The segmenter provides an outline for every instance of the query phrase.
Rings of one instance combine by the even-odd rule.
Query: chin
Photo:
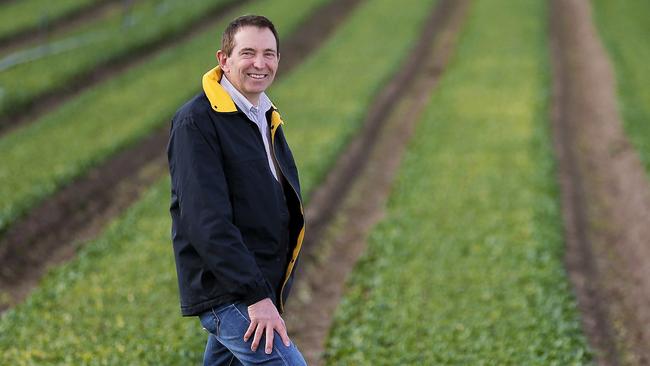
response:
[[[258,85],[247,88],[247,92],[253,94],[258,94],[264,92],[270,85],[270,83],[266,83],[263,85]]]

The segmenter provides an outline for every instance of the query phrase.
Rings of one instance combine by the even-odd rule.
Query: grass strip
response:
[[[44,43],[3,56],[0,60],[0,116],[19,112],[35,102],[37,97],[52,89],[60,89],[71,83],[79,82],[76,78],[90,72],[98,66],[112,60],[123,58],[152,44],[169,38],[189,27],[211,10],[221,7],[233,0],[141,0],[131,4],[125,3],[102,19],[84,24],[71,31],[54,38],[50,38]]]
[[[227,24],[225,20],[193,38],[161,53],[145,64],[138,65],[104,83],[90,89],[35,122],[4,135],[0,140],[0,156],[9,157],[0,167],[0,177],[4,184],[0,185],[0,233],[4,231],[12,221],[59,188],[126,146],[135,143],[168,120],[180,104],[199,90],[201,74],[189,79],[187,75],[195,75],[197,70],[209,70],[215,62],[214,53],[220,42],[219,34]],[[325,0],[310,0],[296,5],[290,14],[276,15],[280,35],[288,35],[310,11]],[[247,13],[258,9],[274,14],[262,6],[250,5],[238,8],[237,13]],[[290,10],[286,0],[278,0],[267,7],[277,4],[282,10]]]
[[[410,144],[388,202],[386,216],[371,233],[367,250],[350,277],[346,294],[338,308],[326,351],[327,365],[567,365],[589,364],[592,356],[586,344],[563,263],[563,239],[554,161],[548,128],[549,72],[544,1],[475,1],[454,58],[432,99]]]
[[[99,0],[59,0],[55,1],[47,0],[22,0],[20,1],[15,1],[5,5],[0,5],[0,38],[6,37],[10,35],[27,29],[39,27],[46,28],[48,23],[95,2]]]
[[[174,365],[196,364],[201,359],[206,337],[196,318],[183,319],[179,314],[176,278],[169,234],[169,179],[165,176],[141,200],[113,222],[99,238],[84,246],[74,260],[50,272],[25,303],[4,314],[0,321],[0,354],[6,363],[14,365],[44,364],[107,365],[141,364]],[[271,94],[277,105],[282,108],[287,134],[299,163],[305,192],[311,191],[317,180],[332,163],[337,151],[360,125],[365,114],[365,109],[383,83],[388,80],[417,38],[417,34],[434,1],[417,1],[395,15],[393,0],[377,0],[362,4],[315,55],[275,86]],[[276,19],[287,13],[277,0],[272,7],[260,7],[253,9]],[[295,3],[287,0],[286,4],[295,10]],[[384,27],[388,21],[399,27]]]
[[[617,78],[617,91],[626,133],[639,152],[646,171],[650,174],[650,87],[650,69],[647,62],[650,58],[650,24],[647,20],[647,16],[650,12],[650,2],[633,0],[606,1],[602,0],[592,0],[593,12],[597,27],[611,58]]]

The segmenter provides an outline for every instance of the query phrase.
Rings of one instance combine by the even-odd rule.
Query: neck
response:
[[[251,95],[249,94],[244,93],[241,91],[239,91],[244,97],[256,107],[260,106],[259,105],[260,94]]]

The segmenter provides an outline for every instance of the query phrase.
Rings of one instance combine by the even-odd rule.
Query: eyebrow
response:
[[[255,52],[255,49],[248,47],[247,48],[243,48],[238,52],[240,53],[244,52],[249,51]],[[278,52],[274,49],[268,48],[263,51],[264,52],[271,52],[276,53]]]

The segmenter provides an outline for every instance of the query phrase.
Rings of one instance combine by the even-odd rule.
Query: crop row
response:
[[[149,45],[169,38],[189,27],[208,12],[223,6],[233,0],[165,0],[141,0],[130,5],[124,4],[97,21],[86,23],[64,34],[49,38],[43,43],[5,55],[0,61],[0,116],[22,110],[27,106],[35,102],[36,98],[52,89],[65,90],[70,83],[79,83],[78,76],[86,74],[107,61],[123,58]]]
[[[26,29],[30,29],[36,27],[46,27],[48,23],[99,0],[57,0],[56,2],[49,0],[21,0],[11,2],[13,3],[0,5],[0,38],[6,37]]]
[[[145,196],[111,224],[97,239],[87,243],[74,260],[50,272],[26,302],[6,313],[0,321],[0,352],[9,364],[21,365],[36,364],[195,364],[201,359],[206,336],[196,318],[182,319],[179,314],[176,277],[169,233],[169,179],[165,176],[147,192]],[[297,69],[274,86],[270,94],[281,110],[286,123],[284,127],[300,168],[303,191],[308,195],[323,176],[341,149],[359,128],[373,97],[406,57],[434,1],[415,1],[398,12],[394,12],[394,0],[373,0],[361,5],[324,45]],[[249,7],[240,11],[264,13],[281,25],[281,29],[290,29],[288,15],[296,13],[297,2],[277,0]],[[203,67],[194,66],[173,68],[174,73],[197,76],[193,83],[198,84]],[[181,102],[168,101],[172,110]],[[198,43],[203,49],[207,43]],[[130,86],[121,92],[128,93]]]
[[[593,4],[595,20],[613,62],[617,78],[619,102],[627,135],[639,152],[647,172],[650,174],[650,101],[650,69],[647,62],[650,58],[650,24],[647,20],[647,14],[650,14],[650,2],[645,1],[625,0],[616,1],[594,0]]]
[[[386,216],[371,234],[367,250],[348,281],[347,293],[338,308],[326,351],[327,363],[331,365],[563,365],[589,364],[591,356],[584,337],[563,262],[562,226],[548,124],[549,74],[544,1],[475,1],[455,56],[432,98],[410,145],[389,199]]]

